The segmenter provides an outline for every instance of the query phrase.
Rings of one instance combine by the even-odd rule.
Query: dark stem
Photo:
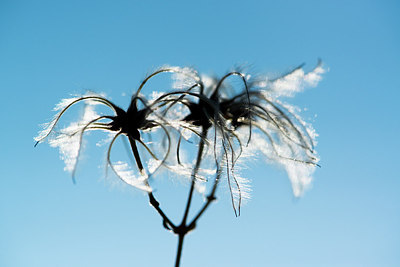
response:
[[[200,167],[203,152],[205,144],[205,139],[207,135],[208,129],[203,129],[200,142],[195,166],[193,170],[191,180],[191,184],[189,192],[185,210],[181,224],[178,226],[174,225],[171,220],[167,217],[161,208],[159,202],[155,198],[152,192],[148,193],[149,199],[150,204],[154,207],[163,220],[163,225],[166,229],[174,232],[178,237],[178,244],[175,265],[177,267],[179,267],[181,262],[184,238],[186,234],[195,228],[197,220],[199,219],[209,206],[216,198],[215,197],[216,190],[219,183],[219,179],[221,174],[219,167],[216,175],[213,186],[210,193],[207,197],[207,201],[206,202],[191,222],[187,224],[187,220],[193,196],[195,186],[196,182],[196,176]]]
[[[192,222],[189,227],[186,223],[190,208],[194,190],[196,181],[196,176],[201,162],[201,158],[203,151],[205,143],[204,141],[207,135],[208,129],[203,129],[199,144],[199,148],[196,161],[196,164],[193,170],[192,175],[191,186],[189,192],[188,198],[184,214],[182,221],[180,225],[173,230],[178,236],[178,246],[177,251],[176,262],[175,267],[179,267],[182,254],[183,245],[183,241],[186,234],[196,226]]]
[[[185,234],[179,234],[178,237],[178,243],[177,254],[176,258],[175,267],[179,267],[180,266],[180,262],[182,251],[184,238]]]
[[[204,204],[202,208],[194,218],[188,226],[189,229],[193,229],[196,225],[197,220],[199,219],[212,202],[216,200],[215,194],[216,192],[217,187],[219,183],[219,180],[221,173],[222,170],[219,169],[217,173],[216,177],[214,181],[213,187],[209,195],[207,196],[207,200],[205,204]]]
[[[183,221],[181,225],[178,227],[174,229],[174,231],[178,236],[178,246],[176,260],[176,267],[179,267],[180,261],[182,255],[183,243],[184,238],[187,233],[195,228],[197,220],[199,219],[213,201],[217,200],[216,199],[215,195],[217,187],[219,183],[219,179],[221,174],[221,169],[219,169],[216,176],[212,189],[209,195],[208,195],[206,203],[204,204],[202,208],[190,223],[186,225],[186,221]],[[192,180],[192,185],[194,184]],[[186,212],[185,215],[187,215]],[[191,196],[190,194],[189,197]]]
[[[190,188],[188,198],[184,215],[182,220],[181,225],[182,226],[186,225],[187,216],[188,216],[192,198],[195,186],[197,173],[200,166],[202,153],[203,153],[204,145],[204,141],[207,135],[207,129],[203,129],[201,136],[201,140],[200,140],[198,153],[195,166],[192,173],[191,187]]]
[[[132,151],[134,155],[135,160],[138,168],[141,173],[143,173],[144,169],[143,165],[140,159],[139,153],[137,148],[136,143],[134,139],[130,134],[129,136],[128,136]]]
[[[176,228],[176,227],[172,222],[165,214],[160,207],[160,205],[159,203],[155,198],[151,191],[149,194],[148,192],[149,200],[150,204],[154,207],[162,218],[163,220],[163,226],[168,230],[175,230]]]

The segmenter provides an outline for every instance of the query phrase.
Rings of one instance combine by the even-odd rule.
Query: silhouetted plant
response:
[[[117,106],[103,96],[91,93],[83,96],[63,100],[56,108],[58,112],[52,121],[48,123],[35,139],[37,144],[48,138],[51,146],[59,148],[66,165],[66,169],[74,175],[80,152],[84,133],[88,131],[99,130],[113,133],[107,152],[107,164],[122,181],[147,192],[150,203],[162,218],[163,226],[178,236],[178,246],[175,267],[180,265],[184,238],[186,234],[194,229],[198,220],[216,198],[216,191],[222,177],[226,177],[235,215],[239,216],[243,197],[248,197],[248,181],[235,172],[238,162],[256,154],[264,155],[267,161],[280,164],[285,167],[291,180],[295,196],[300,196],[305,188],[311,181],[311,175],[318,162],[318,158],[314,150],[315,134],[311,126],[303,121],[297,113],[295,108],[280,101],[279,98],[290,96],[306,86],[315,86],[321,78],[322,68],[319,63],[312,71],[305,73],[301,66],[286,74],[275,78],[265,76],[251,77],[239,71],[231,71],[220,79],[202,78],[192,68],[163,67],[149,75],[139,86],[126,111]],[[165,214],[154,195],[149,180],[161,168],[190,178],[190,188],[181,223],[176,224]],[[152,100],[148,100],[140,93],[149,80],[163,73],[172,73],[174,82],[172,91],[158,94]],[[128,139],[138,171],[138,175],[124,162],[112,163],[111,158],[111,151],[116,139],[122,135]],[[86,103],[82,119],[57,132],[56,126],[63,114],[72,106],[81,102]],[[203,205],[191,219],[188,218],[194,192],[199,183],[211,183]],[[155,148],[143,141],[141,136],[144,132],[153,135],[157,131],[162,133],[163,145]],[[194,163],[181,159],[182,141],[198,150]],[[100,104],[110,108],[112,114],[101,115],[95,114],[94,107]],[[144,163],[136,144],[141,145],[151,158]],[[228,81],[236,76],[240,81],[239,90],[234,91]],[[192,136],[198,139],[198,146],[190,140]]]

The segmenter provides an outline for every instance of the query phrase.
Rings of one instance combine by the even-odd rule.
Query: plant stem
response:
[[[182,226],[186,225],[187,216],[188,216],[192,198],[195,186],[197,173],[200,166],[202,153],[203,153],[204,145],[204,139],[206,138],[208,130],[207,129],[203,129],[200,142],[199,143],[199,148],[196,161],[196,164],[193,170],[192,175],[191,186],[190,188],[187,202],[184,215],[182,220],[181,225]]]
[[[182,251],[184,238],[185,234],[179,234],[178,237],[178,243],[177,254],[176,258],[175,267],[179,267],[180,266],[180,262]]]
[[[166,229],[171,230],[175,230],[176,228],[176,227],[172,222],[165,214],[160,207],[160,205],[159,203],[155,198],[151,191],[149,194],[148,192],[149,200],[150,204],[156,209],[159,214],[163,219],[163,225]]]
[[[187,224],[187,220],[193,196],[195,186],[196,182],[196,176],[200,167],[203,152],[205,144],[205,139],[207,135],[208,129],[203,129],[199,145],[197,157],[195,166],[192,173],[191,180],[191,184],[186,205],[185,211],[180,225],[178,226],[174,225],[171,220],[167,217],[160,207],[159,202],[155,198],[152,192],[148,193],[150,203],[156,210],[163,219],[163,224],[166,229],[171,230],[178,236],[178,244],[175,265],[175,267],[179,267],[181,262],[184,238],[188,232],[194,229],[197,221],[202,215],[212,202],[216,199],[215,195],[221,173],[221,169],[218,168],[214,183],[210,193],[207,197],[207,201],[206,202],[191,222]]]
[[[191,226],[190,228],[186,223],[190,208],[194,190],[196,181],[196,177],[201,161],[204,147],[205,143],[204,141],[207,135],[208,129],[203,129],[202,134],[200,139],[198,152],[195,166],[192,173],[191,187],[190,188],[186,206],[182,221],[179,226],[174,228],[174,232],[178,235],[178,244],[176,260],[176,267],[179,267],[180,261],[182,255],[183,243],[184,238],[187,233],[194,228],[195,224],[190,224]]]
[[[186,225],[186,221],[182,222],[182,224],[178,227],[174,227],[174,231],[178,236],[178,244],[176,260],[175,267],[179,267],[180,263],[181,255],[182,257],[183,242],[184,238],[187,233],[195,228],[197,220],[199,219],[212,202],[216,199],[215,196],[216,190],[219,182],[219,178],[221,174],[221,170],[218,170],[217,175],[214,181],[213,187],[210,193],[207,198],[207,201],[202,208],[190,223]]]
[[[214,181],[214,184],[212,189],[210,193],[207,197],[207,201],[206,202],[203,206],[202,208],[194,218],[188,225],[189,230],[190,229],[193,229],[196,225],[197,220],[199,219],[211,203],[212,202],[216,200],[216,199],[215,195],[221,173],[220,169],[217,173],[217,175]]]

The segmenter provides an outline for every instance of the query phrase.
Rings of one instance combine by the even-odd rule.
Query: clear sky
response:
[[[0,76],[2,129],[0,143],[0,267],[33,266],[172,266],[175,258],[176,237],[162,228],[160,218],[148,204],[146,195],[135,189],[115,184],[103,175],[104,152],[88,140],[88,150],[84,155],[77,174],[77,185],[72,184],[70,175],[65,172],[57,151],[46,144],[33,148],[38,125],[51,119],[53,106],[61,99],[88,89],[105,93],[121,106],[126,107],[130,96],[148,72],[161,65],[193,66],[203,73],[223,75],[235,65],[246,64],[255,72],[270,73],[283,73],[302,63],[310,70],[320,57],[329,69],[317,88],[308,89],[289,102],[307,109],[306,118],[310,118],[319,135],[317,149],[321,158],[322,167],[316,171],[312,188],[300,200],[293,197],[288,179],[283,171],[260,162],[252,164],[246,174],[252,181],[252,198],[242,209],[242,216],[235,218],[227,192],[219,191],[219,199],[200,220],[197,228],[186,238],[182,262],[183,266],[400,266],[400,208],[399,141],[400,127],[398,105],[400,94],[400,4],[395,1],[255,1],[19,1],[1,0],[0,5]],[[183,205],[176,196],[188,190],[181,183],[164,179],[169,191],[156,191],[167,212],[179,218],[183,211]]]

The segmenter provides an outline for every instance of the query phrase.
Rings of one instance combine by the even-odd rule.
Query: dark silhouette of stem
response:
[[[180,262],[182,251],[184,238],[185,234],[182,234],[178,235],[178,243],[177,254],[176,258],[175,267],[179,267],[180,266]]]
[[[162,218],[163,220],[163,226],[168,230],[172,230],[176,229],[176,227],[172,222],[165,214],[160,207],[160,205],[159,203],[155,198],[151,191],[149,194],[148,192],[149,200],[150,204],[154,207]]]
[[[213,187],[209,195],[208,195],[206,203],[203,206],[198,213],[190,223],[186,225],[187,224],[182,224],[178,227],[176,228],[174,232],[178,235],[178,244],[176,260],[175,267],[179,267],[180,261],[182,255],[183,243],[185,235],[196,227],[196,223],[197,221],[202,215],[213,201],[216,200],[215,195],[217,187],[219,182],[219,178],[221,174],[221,170],[219,170],[216,177],[214,181]]]
[[[200,165],[204,147],[204,141],[207,135],[208,129],[203,129],[199,143],[199,147],[195,166],[192,173],[192,179],[187,202],[185,210],[182,221],[179,227],[177,227],[174,231],[178,236],[178,246],[177,251],[176,262],[175,267],[179,267],[180,261],[182,255],[183,243],[184,238],[187,233],[195,227],[195,224],[190,224],[189,227],[186,223],[190,208],[194,190],[196,181],[196,176]]]
[[[156,210],[163,219],[163,225],[166,229],[171,231],[178,236],[178,244],[175,265],[176,267],[180,266],[182,256],[183,246],[184,239],[187,233],[194,229],[198,220],[208,208],[212,202],[216,200],[215,195],[221,173],[221,169],[219,167],[216,175],[213,186],[210,193],[207,197],[207,201],[199,211],[194,217],[190,223],[187,222],[196,182],[196,177],[201,163],[203,151],[204,150],[206,135],[207,137],[208,128],[203,128],[199,145],[196,162],[195,166],[194,166],[191,178],[191,184],[184,213],[182,220],[179,226],[177,226],[168,218],[160,207],[159,202],[155,198],[152,192],[148,193],[150,203]]]
[[[192,174],[191,186],[190,188],[187,202],[184,215],[182,221],[181,225],[185,225],[186,224],[187,216],[188,216],[192,198],[195,186],[197,173],[200,166],[202,153],[203,153],[204,145],[204,140],[207,134],[207,130],[203,130],[201,137],[201,140],[200,140],[198,153],[195,167],[194,168]]]
[[[134,155],[135,160],[138,168],[141,173],[144,171],[143,165],[140,159],[139,153],[134,138],[133,139],[130,135],[128,136],[132,151]]]
[[[216,177],[214,181],[213,187],[210,193],[207,197],[207,201],[206,202],[188,226],[190,229],[194,229],[194,228],[196,225],[197,220],[199,219],[212,202],[216,200],[215,194],[216,192],[217,186],[219,182],[219,178],[221,173],[220,170],[219,170]]]

